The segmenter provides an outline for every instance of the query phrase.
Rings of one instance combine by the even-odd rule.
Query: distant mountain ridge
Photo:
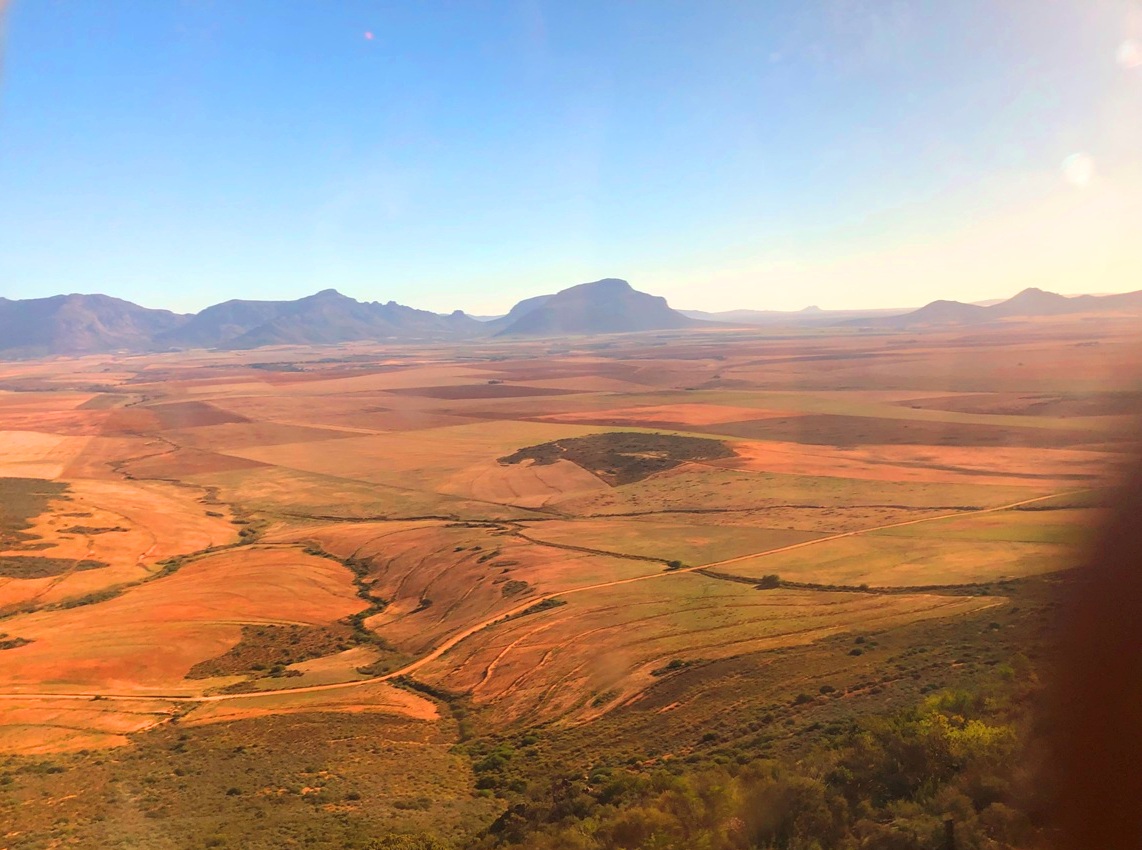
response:
[[[416,337],[425,339],[477,334],[484,325],[459,311],[445,316],[400,305],[395,302],[359,302],[331,288],[293,301],[253,301],[233,300],[206,308],[183,324],[159,336],[155,341],[164,347],[249,349],[269,345],[296,344],[331,344],[350,341]]]
[[[811,307],[795,312],[738,310],[719,313],[675,310],[661,297],[635,290],[626,280],[608,278],[521,300],[504,316],[481,321],[458,310],[444,315],[389,302],[361,302],[329,289],[292,301],[229,300],[189,316],[148,308],[105,295],[74,294],[24,300],[0,299],[0,357],[19,358],[121,351],[134,353],[202,348],[240,350],[272,345],[316,345],[360,341],[438,341],[492,338],[569,336],[779,324],[808,327],[847,325],[875,329],[899,329],[981,324],[1000,320],[1089,313],[1142,314],[1142,291],[1121,294],[1065,296],[1031,287],[1002,302],[975,304],[944,300],[932,302],[917,310],[833,311]]]
[[[909,312],[911,308],[888,308],[864,310],[829,310],[814,306],[795,311],[759,310],[740,309],[716,312],[710,312],[695,310],[681,310],[682,315],[701,320],[752,326],[781,325],[818,326],[833,324],[845,319],[870,318],[898,315]]]
[[[359,341],[419,340],[424,341],[459,340],[494,336],[586,335],[694,327],[707,324],[672,310],[663,298],[636,291],[626,281],[610,278],[523,300],[502,317],[482,322],[458,310],[450,314],[438,314],[390,302],[361,302],[330,288],[300,299],[285,301],[229,300],[188,316],[144,308],[123,300],[101,295],[70,295],[19,301],[0,298],[0,356],[22,357],[119,351],[134,352],[179,350],[199,348],[239,350],[275,345],[317,345]]]
[[[1112,313],[1142,314],[1142,290],[1122,294],[1066,296],[1031,287],[1008,299],[987,305],[973,304],[947,300],[934,301],[916,310],[898,315],[847,320],[843,324],[867,327],[900,329],[944,325],[974,325],[1015,318],[1028,318],[1095,313],[1107,314]]]
[[[146,350],[157,336],[175,329],[189,318],[166,310],[148,309],[124,300],[104,295],[68,294],[39,299],[11,300],[0,297],[0,353],[11,353],[27,357],[57,354],[80,354],[121,349]]]

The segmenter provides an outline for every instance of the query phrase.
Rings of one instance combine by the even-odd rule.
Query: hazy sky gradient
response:
[[[493,2],[387,3],[305,0],[149,2],[17,2],[8,13],[4,75],[0,87],[0,296],[19,297],[98,291],[150,305],[189,311],[226,298],[294,298],[330,286],[363,300],[393,300],[428,309],[497,313],[523,297],[606,276],[621,276],[681,307],[695,309],[908,306],[943,297],[973,300],[1008,295],[1030,284],[1069,293],[1142,289],[1142,6],[1132,0],[1019,0],[775,2]]]

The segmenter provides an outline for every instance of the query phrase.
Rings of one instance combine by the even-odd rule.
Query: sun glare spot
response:
[[[364,31],[364,39],[370,41],[374,40],[374,33],[371,31]]]
[[[1074,153],[1065,158],[1062,164],[1062,171],[1064,179],[1069,183],[1080,188],[1084,188],[1090,185],[1095,173],[1095,165],[1093,159],[1085,153]]]
[[[1123,68],[1129,70],[1133,70],[1142,69],[1142,43],[1136,40],[1129,39],[1122,42],[1118,49],[1116,56],[1118,64]]]

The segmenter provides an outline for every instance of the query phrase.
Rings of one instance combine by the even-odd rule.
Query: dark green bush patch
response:
[[[571,461],[613,486],[633,483],[676,467],[685,462],[733,457],[736,453],[724,443],[715,439],[655,433],[631,432],[610,432],[574,438],[567,438],[520,449],[511,455],[499,458],[501,464],[508,465],[530,460],[539,465],[551,464],[559,460]]]
[[[72,559],[37,556],[20,556],[6,555],[0,557],[0,577],[23,579],[33,579],[59,576],[72,570],[83,571],[102,568],[109,565],[104,562],[86,559],[78,561]]]

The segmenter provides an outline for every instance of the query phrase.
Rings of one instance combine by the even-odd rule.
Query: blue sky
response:
[[[395,300],[427,309],[498,313],[520,298],[606,276],[620,276],[681,306],[701,309],[895,306],[949,297],[968,300],[1004,296],[1031,284],[1068,292],[1142,289],[1142,47],[1142,7],[1130,0],[719,2],[495,2],[384,3],[316,0],[145,2],[16,2],[8,9],[0,110],[0,296],[19,297],[98,291],[151,305],[189,311],[226,298],[294,298],[330,286],[364,300]]]

